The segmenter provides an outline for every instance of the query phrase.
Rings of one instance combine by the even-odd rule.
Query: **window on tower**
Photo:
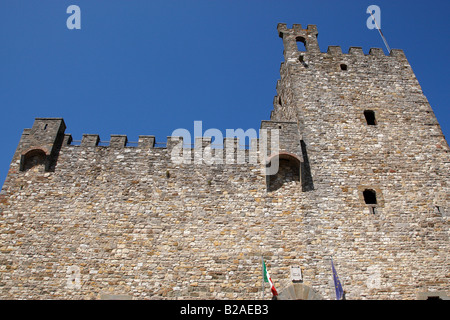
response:
[[[301,36],[297,37],[296,38],[297,47],[298,51],[302,51],[302,52],[306,51],[306,41],[304,37],[299,37]]]
[[[363,194],[364,200],[366,204],[377,204],[376,191],[375,191],[371,189],[365,189],[363,192]]]
[[[365,118],[367,123],[367,125],[377,125],[376,117],[375,116],[375,112],[372,110],[365,110],[364,113]]]
[[[20,167],[20,171],[26,171],[32,169],[30,168],[35,168],[35,170],[40,171],[47,171],[45,165],[47,156],[46,155],[44,151],[40,149],[34,149],[29,151],[25,154],[21,156]]]

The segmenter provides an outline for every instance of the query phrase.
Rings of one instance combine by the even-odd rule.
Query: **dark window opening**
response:
[[[305,38],[301,37],[297,37],[296,39],[297,47],[298,51],[302,51],[302,52],[306,51],[306,42]]]
[[[301,175],[302,187],[302,191],[307,192],[305,191],[310,191],[314,190],[314,185],[311,170],[308,153],[307,149],[306,144],[303,139],[299,142],[301,143],[301,148],[303,157],[303,161],[301,164]]]
[[[348,69],[347,65],[345,64],[340,64],[340,67],[342,71],[347,71]]]
[[[375,116],[375,112],[371,110],[365,110],[364,113],[365,118],[368,125],[377,125],[376,119]]]
[[[282,106],[282,102],[281,97],[279,97],[278,102],[280,106]]]
[[[365,203],[369,205],[377,204],[376,193],[374,190],[370,189],[367,189],[363,191],[363,195]]]
[[[45,124],[44,129],[45,131],[47,129],[48,125],[49,124]]]
[[[20,170],[22,171],[26,171],[34,167],[40,167],[43,171],[47,171],[45,166],[46,164],[46,159],[47,157],[44,151],[37,149],[29,152],[25,155],[22,156]]]
[[[275,174],[266,176],[267,180],[267,191],[273,191],[277,190],[287,183],[293,182],[300,182],[300,161],[292,156],[282,154],[278,156],[278,169]],[[268,168],[272,166],[274,159],[267,165]]]

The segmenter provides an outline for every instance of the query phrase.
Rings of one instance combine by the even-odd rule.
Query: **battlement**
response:
[[[138,154],[141,150],[154,151],[156,155],[162,152],[176,162],[202,164],[242,164],[247,163],[256,164],[260,159],[263,164],[265,159],[281,153],[291,154],[301,160],[302,156],[298,126],[296,122],[274,121],[261,121],[260,138],[252,136],[252,130],[244,133],[241,129],[235,131],[236,136],[226,137],[219,141],[216,136],[213,143],[212,137],[194,137],[194,141],[187,140],[182,136],[168,136],[166,142],[156,142],[155,136],[149,135],[140,135],[137,142],[129,141],[127,135],[119,134],[111,134],[109,141],[101,141],[99,134],[83,134],[82,140],[74,140],[71,134],[66,134],[64,121],[60,118],[37,118],[32,129],[24,129],[23,134],[12,163],[19,163],[19,171],[26,171],[31,168],[45,163],[45,171],[50,171],[48,163],[53,163],[52,171],[58,159],[59,153],[70,149],[74,151],[79,150],[85,155],[86,151],[97,153],[109,150],[115,154],[122,152],[127,153],[135,149]],[[59,127],[60,131],[51,130]]]
[[[298,61],[302,62],[302,56],[309,53],[316,54],[325,53],[330,56],[340,56],[345,55],[340,46],[330,45],[326,52],[321,52],[317,41],[318,31],[316,25],[308,25],[305,30],[300,24],[293,24],[293,28],[288,28],[286,24],[282,23],[278,23],[277,29],[279,37],[283,39],[285,60],[290,62],[294,61]],[[385,57],[387,56],[404,59],[406,57],[402,49],[392,49],[388,56],[384,52],[382,48],[370,48],[369,52],[366,56],[361,47],[350,47],[347,54],[357,56],[364,56]],[[305,51],[298,50],[297,43],[302,42],[305,47]]]
[[[285,24],[278,24],[277,28],[279,35],[283,40],[285,60],[280,64],[280,71],[281,79],[277,81],[276,86],[277,95],[273,99],[273,110],[271,114],[271,120],[286,120],[293,121],[297,119],[301,125],[303,118],[298,119],[299,113],[297,104],[303,100],[295,96],[293,85],[285,83],[293,74],[296,78],[296,86],[301,84],[300,88],[304,88],[303,96],[313,91],[314,87],[323,85],[323,89],[316,95],[319,97],[327,95],[331,87],[326,82],[333,82],[333,93],[348,91],[351,88],[358,88],[362,83],[366,83],[368,74],[374,81],[387,81],[384,88],[389,88],[394,75],[396,82],[404,82],[402,91],[407,88],[414,92],[422,92],[422,91],[403,50],[393,48],[387,56],[382,48],[371,48],[366,55],[362,47],[356,46],[349,47],[348,51],[344,53],[340,45],[330,45],[324,53],[320,50],[317,38],[318,33],[316,25],[310,25],[305,29],[299,24],[294,24],[292,28],[288,28]],[[377,86],[380,92],[386,90],[381,86]],[[340,93],[339,97],[347,97]],[[322,81],[317,82],[318,78]]]
[[[32,127],[23,131],[0,194],[0,259],[1,263],[0,299],[92,299],[119,295],[139,299],[268,299],[269,289],[261,287],[261,254],[267,263],[281,300],[289,295],[294,299],[335,299],[330,281],[334,275],[327,258],[332,255],[343,281],[347,299],[414,299],[418,296],[446,297],[450,286],[448,270],[450,189],[448,182],[450,150],[432,110],[403,52],[394,48],[387,57],[381,49],[373,48],[365,55],[361,47],[352,47],[344,54],[340,46],[329,46],[326,52],[319,51],[316,26],[277,25],[285,47],[285,57],[277,83],[271,120],[261,120],[259,130],[204,130],[194,125],[194,133],[178,128],[166,139],[157,140],[154,135],[140,135],[137,142],[122,134],[113,134],[104,140],[97,134],[84,134],[73,139],[62,118],[36,118]],[[306,286],[288,278],[299,267]],[[297,43],[305,44],[306,51],[299,50]]]
[[[283,39],[284,49],[284,55],[286,61],[298,52],[297,42],[303,43],[305,47],[307,52],[320,52],[320,50],[317,39],[318,33],[316,25],[308,25],[307,29],[303,29],[300,24],[294,24],[292,29],[287,28],[286,24],[278,24],[277,28],[279,36]]]
[[[283,23],[279,23],[277,26],[277,30],[279,34],[280,38],[283,38],[284,34],[299,34],[304,33],[309,34],[307,33],[314,34],[318,34],[317,27],[316,25],[307,25],[307,28],[305,29],[302,28],[301,24],[293,24],[293,26],[290,30],[287,26],[287,24]]]
[[[343,52],[340,46],[330,45],[327,50],[326,54],[333,56],[351,55],[360,56],[365,56],[388,57],[396,57],[405,58],[405,54],[403,50],[401,49],[391,49],[391,51],[389,55],[385,54],[382,48],[370,48],[369,52],[368,54],[364,54],[362,47],[350,47],[347,53],[343,53]]]
[[[78,147],[87,148],[91,147],[108,148],[132,148],[155,149],[171,149],[176,145],[182,143],[183,148],[194,148],[200,146],[204,148],[209,146],[215,148],[222,147],[230,144],[231,140],[236,147],[240,147],[242,149],[248,149],[253,144],[246,144],[245,140],[242,144],[238,137],[227,138],[223,138],[223,143],[211,143],[211,137],[195,137],[194,142],[188,141],[184,141],[183,136],[167,136],[166,141],[156,142],[155,136],[149,135],[140,135],[138,141],[129,141],[127,135],[112,134],[109,141],[102,140],[98,134],[83,134],[82,139],[80,140],[74,140],[71,134],[65,134],[63,146]],[[257,141],[258,143],[259,139],[251,139]]]

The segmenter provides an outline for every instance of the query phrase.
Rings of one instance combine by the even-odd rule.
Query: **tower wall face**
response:
[[[371,186],[378,189],[382,198],[378,208],[380,213],[408,213],[431,210],[437,206],[448,207],[449,191],[447,182],[449,166],[448,159],[449,148],[434,114],[403,52],[399,50],[393,50],[390,56],[385,56],[381,49],[371,49],[369,56],[364,54],[360,48],[350,48],[349,54],[343,54],[340,47],[329,47],[326,53],[315,51],[298,52],[287,46],[291,50],[284,53],[288,60],[281,65],[281,80],[277,85],[278,96],[275,101],[272,119],[297,121],[309,158],[316,191],[325,190],[334,194],[334,199],[349,199],[348,209],[361,207],[357,189]],[[286,37],[302,34],[303,29],[285,29],[283,24],[278,30],[286,30]],[[370,111],[374,118],[371,123],[364,115]]]
[[[99,136],[85,134],[81,145],[73,145],[61,119],[37,119],[32,129],[24,131],[0,196],[0,298],[67,299],[94,299],[114,295],[143,299],[250,299],[271,298],[269,287],[262,291],[261,255],[265,260],[277,290],[281,292],[290,285],[290,266],[301,265],[304,284],[313,290],[315,298],[334,299],[334,286],[330,263],[331,256],[348,299],[414,299],[432,292],[444,294],[450,290],[448,253],[449,249],[449,149],[431,108],[403,52],[395,49],[389,57],[375,49],[365,56],[360,48],[352,48],[344,55],[338,47],[330,47],[328,52],[319,52],[315,25],[303,30],[298,24],[291,29],[279,24],[278,30],[285,47],[285,60],[282,64],[271,120],[262,122],[262,128],[280,129],[280,170],[277,176],[265,176],[265,163],[250,162],[252,151],[233,147],[232,158],[245,157],[243,162],[230,164],[224,154],[222,164],[188,163],[176,164],[172,159],[174,143],[168,140],[167,148],[154,148],[154,137],[143,136],[137,147],[127,147],[125,136],[114,135],[109,146],[98,146]],[[297,52],[295,40],[305,42],[307,52]],[[45,153],[47,167],[38,163]],[[375,201],[367,195],[374,193]]]

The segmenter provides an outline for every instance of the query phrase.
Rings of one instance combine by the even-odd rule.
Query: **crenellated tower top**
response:
[[[284,56],[286,61],[290,58],[292,58],[297,55],[298,51],[297,43],[300,42],[304,44],[307,51],[310,52],[320,52],[320,50],[317,39],[318,33],[316,25],[309,25],[304,30],[300,24],[293,24],[292,29],[287,28],[287,24],[279,23],[277,28],[279,35],[283,40],[284,50]]]

